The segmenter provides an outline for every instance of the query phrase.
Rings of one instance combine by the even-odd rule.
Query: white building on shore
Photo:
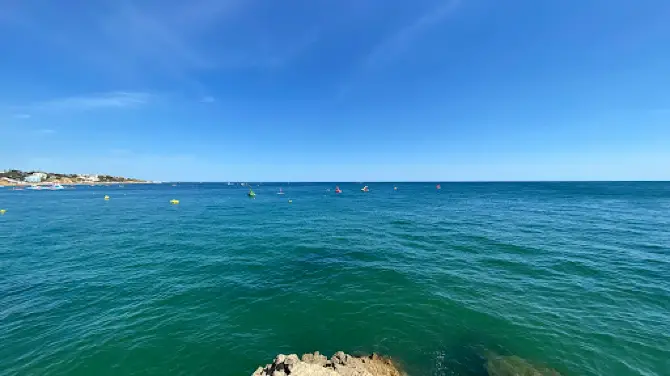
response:
[[[47,178],[47,174],[45,173],[39,172],[35,172],[25,178],[24,180],[29,183],[37,183],[41,182]]]
[[[98,182],[99,180],[99,176],[96,174],[78,174],[78,178],[84,181],[89,182]]]

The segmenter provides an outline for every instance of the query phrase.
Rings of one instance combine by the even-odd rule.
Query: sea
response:
[[[115,375],[248,375],[280,354],[343,351],[353,354],[379,353],[390,356],[412,376],[487,375],[486,361],[493,356],[512,356],[566,375],[670,376],[670,182],[549,182],[545,183],[442,183],[439,191],[434,183],[368,183],[370,192],[362,193],[360,183],[252,183],[257,198],[249,199],[247,186],[198,183],[79,187],[57,191],[17,191],[0,187],[0,258],[0,375]]]

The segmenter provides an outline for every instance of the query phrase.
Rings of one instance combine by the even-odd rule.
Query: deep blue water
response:
[[[515,355],[570,375],[670,375],[670,183],[443,183],[439,192],[433,183],[395,184],[370,184],[370,193],[359,192],[361,184],[340,184],[344,194],[334,195],[335,184],[265,184],[254,188],[258,198],[249,200],[243,187],[220,184],[181,184],[88,187],[50,192],[0,190],[0,241],[0,375],[245,375],[280,353],[320,351],[381,352],[395,357],[412,375],[484,375],[485,354]],[[286,195],[275,194],[281,185]]]

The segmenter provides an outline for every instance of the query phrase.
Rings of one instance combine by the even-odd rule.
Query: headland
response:
[[[42,185],[51,185],[55,184],[66,185],[95,185],[118,184],[134,184],[151,183],[151,181],[133,178],[100,174],[80,174],[60,173],[37,171],[24,171],[12,169],[0,172],[0,186]]]

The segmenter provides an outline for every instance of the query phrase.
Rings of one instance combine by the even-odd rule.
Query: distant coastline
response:
[[[74,174],[58,173],[38,171],[24,171],[13,169],[0,172],[0,186],[46,185],[58,184],[63,185],[98,185],[121,184],[139,184],[154,183],[151,181],[126,177],[101,174]]]

